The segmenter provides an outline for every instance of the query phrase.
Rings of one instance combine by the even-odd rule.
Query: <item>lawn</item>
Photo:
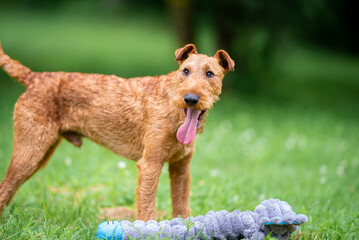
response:
[[[263,200],[269,198],[279,198],[288,202],[296,212],[306,214],[310,220],[294,234],[293,239],[359,239],[359,117],[359,59],[314,49],[293,46],[281,53],[276,63],[277,73],[272,76],[271,89],[258,96],[239,94],[227,88],[224,80],[224,95],[209,114],[204,133],[198,137],[192,168],[191,206],[193,215],[203,214],[210,210],[252,210]],[[2,12],[0,16],[0,40],[5,51],[35,71],[78,71],[114,74],[126,77],[164,74],[176,68],[174,57],[175,41],[168,25],[157,19],[109,17],[89,19],[70,15],[18,12]],[[0,221],[0,239],[94,239],[98,224],[105,220],[97,218],[102,207],[124,206],[133,207],[137,172],[135,163],[119,157],[105,149],[85,139],[82,149],[78,149],[63,141],[46,168],[40,171],[22,186],[4,212]],[[25,89],[0,71],[0,180],[4,177],[12,152],[12,111],[16,100]],[[168,213],[161,218],[171,218],[169,178],[166,164],[161,177],[157,197],[157,208]],[[202,40],[204,53],[211,53],[208,41]]]

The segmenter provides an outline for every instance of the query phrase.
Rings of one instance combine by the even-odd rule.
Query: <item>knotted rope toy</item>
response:
[[[272,198],[264,201],[252,211],[241,212],[237,210],[230,212],[223,210],[217,212],[209,211],[205,216],[189,217],[185,219],[175,218],[170,221],[166,220],[158,222],[154,220],[150,220],[146,222],[137,220],[132,223],[126,220],[120,222],[116,221],[109,221],[101,223],[97,230],[97,239],[114,239],[118,240],[139,239],[146,239],[146,236],[155,236],[160,239],[177,239],[181,240],[188,239],[227,239],[231,240],[238,239],[249,239],[262,240],[268,235],[277,239],[282,240],[288,239],[291,233],[297,230],[298,226],[307,222],[308,218],[302,214],[296,214],[287,202]]]

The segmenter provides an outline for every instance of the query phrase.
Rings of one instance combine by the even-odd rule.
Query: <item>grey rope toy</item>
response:
[[[158,222],[154,220],[150,220],[146,222],[137,220],[132,223],[126,220],[120,222],[116,221],[110,221],[100,224],[97,231],[97,239],[115,239],[119,240],[138,239],[146,239],[146,236],[156,236],[156,239],[198,239],[227,239],[231,240],[238,239],[249,239],[262,240],[269,234],[273,237],[280,240],[288,239],[291,233],[297,230],[297,226],[306,223],[309,219],[304,215],[295,213],[287,202],[276,199],[270,199],[264,201],[252,211],[241,212],[237,210],[230,212],[223,210],[217,212],[209,211],[205,216],[189,217],[183,220],[179,218],[175,218],[170,221],[166,220]]]

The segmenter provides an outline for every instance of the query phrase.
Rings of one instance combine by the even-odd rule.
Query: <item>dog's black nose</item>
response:
[[[199,96],[196,94],[186,94],[184,97],[184,101],[185,101],[187,105],[192,106],[196,105],[197,104],[199,100]]]

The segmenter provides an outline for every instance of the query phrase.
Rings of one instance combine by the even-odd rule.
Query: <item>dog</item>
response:
[[[86,137],[119,155],[137,162],[138,176],[136,193],[137,219],[144,220],[156,219],[155,198],[160,174],[164,163],[168,161],[171,184],[172,214],[174,217],[180,215],[185,218],[190,215],[189,197],[190,187],[190,164],[194,149],[196,134],[202,133],[207,112],[219,98],[221,91],[223,78],[226,73],[234,70],[235,63],[224,50],[218,50],[213,57],[197,53],[195,45],[189,44],[175,51],[175,58],[179,65],[179,69],[166,75],[151,77],[151,76],[126,79],[111,75],[60,72],[34,72],[6,55],[0,44],[0,65],[11,77],[16,79],[27,88],[19,98],[14,108],[14,137],[12,158],[5,176],[0,185],[0,215],[19,187],[37,171],[44,167],[63,138],[67,140],[77,147],[82,146],[82,137]]]

